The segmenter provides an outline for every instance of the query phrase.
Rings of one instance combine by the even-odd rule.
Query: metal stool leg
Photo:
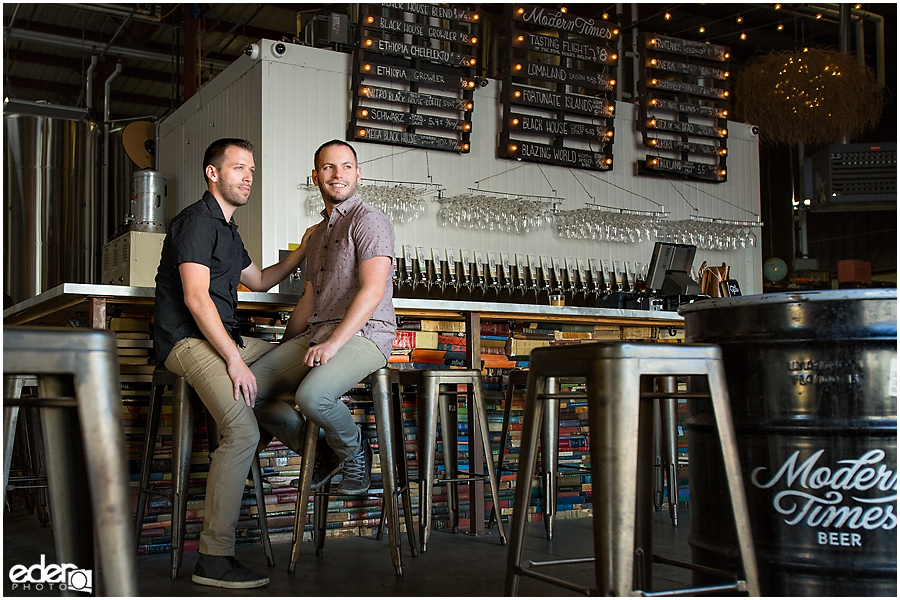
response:
[[[275,562],[269,534],[266,514],[262,472],[260,461],[258,453],[254,456],[251,468],[255,494],[258,510],[258,516],[261,533],[261,539],[267,561],[268,567],[275,567]]]
[[[421,552],[426,552],[428,542],[430,538],[430,525],[433,500],[435,449],[435,442],[437,430],[438,388],[432,378],[421,378],[417,387],[419,463],[419,540]]]
[[[315,544],[316,557],[323,557],[327,526],[328,496],[324,494],[316,494],[313,499],[313,540]],[[329,480],[321,491],[326,493],[330,493],[332,483]]]
[[[403,419],[399,380],[398,375],[395,371],[392,381],[392,410],[394,443],[397,462],[397,485],[402,489],[401,500],[403,507],[404,521],[406,526],[408,542],[410,546],[411,555],[415,558],[418,554],[418,547],[415,536],[410,488],[410,480],[408,464],[406,457],[406,444],[403,432]]]
[[[388,517],[388,536],[391,552],[392,563],[398,576],[403,576],[400,548],[400,524],[396,493],[397,489],[396,455],[394,446],[391,374],[385,369],[372,373],[371,384],[378,443],[383,483],[382,506],[382,515]]]
[[[85,352],[77,358],[79,365],[75,378],[75,383],[85,459],[93,509],[96,547],[100,558],[104,595],[117,596],[136,594],[136,560],[130,544],[130,504],[128,495],[129,481],[122,424],[121,391],[118,374],[118,362],[112,352]]]
[[[440,418],[444,468],[444,478],[451,481],[447,482],[446,490],[449,520],[452,532],[458,534],[459,526],[459,483],[451,480],[459,478],[458,459],[458,423],[456,410],[450,411],[450,402],[456,403],[458,399],[457,384],[447,384],[453,389],[448,393],[439,393],[438,404]],[[435,387],[441,392],[441,383]],[[469,444],[473,444],[474,440],[470,440]],[[470,491],[470,500],[472,495]]]
[[[6,494],[8,487],[8,482],[19,412],[19,405],[4,406],[4,424],[3,437],[4,441],[3,458],[3,500],[5,505]],[[23,379],[15,376],[4,377],[5,391],[5,397],[16,400],[21,398]]]
[[[589,420],[592,437],[591,452],[592,483],[595,509],[593,518],[597,584],[600,595],[630,595],[632,591],[634,566],[631,559],[635,544],[635,532],[639,422],[639,412],[633,403],[623,402],[622,398],[637,398],[640,391],[638,378],[624,376],[620,373],[601,374],[595,366],[588,375],[588,396],[596,401],[589,409]]]
[[[292,536],[291,555],[287,573],[294,573],[297,561],[298,561],[302,544],[314,465],[319,426],[311,421],[307,420],[301,465],[298,489],[298,497],[295,510],[294,526]]]
[[[517,596],[524,544],[525,531],[528,515],[527,511],[517,507],[527,507],[530,501],[531,491],[531,481],[534,473],[540,430],[540,426],[543,413],[537,397],[545,392],[546,380],[531,371],[528,376],[521,444],[518,465],[516,489],[513,516],[511,521],[509,546],[504,592],[505,596]]]
[[[194,415],[193,390],[183,377],[176,380],[172,393],[172,405],[173,409],[172,424],[172,518],[171,553],[171,578],[177,579],[183,556],[183,542],[184,542],[193,437]]]
[[[43,452],[43,432],[40,425],[40,419],[39,408],[34,406],[24,407],[26,434],[32,477],[46,479],[46,465]],[[48,509],[47,489],[45,485],[37,488],[36,493],[36,503],[37,515],[42,527],[50,527],[50,521]]]
[[[499,506],[499,495],[498,480],[494,466],[486,408],[480,378],[471,384],[474,389],[472,410],[476,413],[479,420],[479,426],[484,452],[484,458],[487,469],[493,502],[494,506]],[[502,545],[506,545],[507,539],[502,521],[498,520],[498,531]],[[473,465],[470,458],[470,475],[474,475],[476,468],[480,469],[482,465]],[[470,448],[476,441],[472,439],[470,434],[469,439]]]
[[[708,378],[715,419],[723,455],[723,459],[736,528],[742,563],[747,589],[750,596],[760,596],[757,565],[744,486],[737,448],[737,444],[728,392],[725,380],[724,367],[720,358],[708,367]]]
[[[541,482],[543,506],[544,511],[543,518],[547,539],[552,540],[555,520],[558,491],[559,421],[560,400],[553,398],[549,398],[543,402],[544,416],[541,431],[541,449],[542,469]],[[547,390],[550,395],[558,392],[558,379],[550,377],[547,381]]]
[[[151,387],[147,418],[145,439],[142,456],[137,507],[135,522],[135,546],[140,545],[140,540],[148,494],[148,489],[161,411],[163,390],[165,386],[160,382],[154,381]]]
[[[654,511],[660,510],[664,502],[664,463],[662,445],[662,429],[660,399],[653,399],[653,478],[653,499]]]
[[[40,410],[44,432],[45,455],[48,463],[47,473],[51,515],[58,563],[70,563],[84,569],[94,569],[94,545],[91,519],[85,516],[91,514],[90,496],[75,490],[83,490],[88,474],[84,462],[74,459],[83,453],[83,444],[81,432],[77,426],[77,408],[44,407]],[[73,396],[72,384],[63,377],[43,376],[38,381],[39,395],[47,397]]]
[[[677,445],[678,441],[677,430],[677,410],[678,401],[674,398],[663,398],[659,400],[661,426],[662,466],[666,475],[669,504],[669,513],[673,526],[677,526],[678,522],[677,514],[678,492],[677,466],[678,462]],[[673,376],[656,378],[660,392],[677,393],[677,379]]]
[[[502,474],[505,464],[506,448],[514,389],[516,384],[513,379],[518,377],[511,372],[509,376],[504,405],[504,412],[500,438],[498,459],[496,467],[498,480],[501,480]],[[498,506],[493,506],[491,512],[488,523],[488,528],[492,528],[495,519],[500,519],[500,511]]]

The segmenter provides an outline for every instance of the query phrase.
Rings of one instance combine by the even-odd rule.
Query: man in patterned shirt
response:
[[[392,301],[391,265],[394,254],[394,230],[387,217],[362,201],[357,191],[360,173],[355,150],[346,142],[333,140],[322,145],[315,153],[312,178],[320,190],[325,203],[321,222],[309,239],[306,280],[301,298],[287,325],[282,344],[252,366],[259,384],[256,414],[260,425],[298,453],[302,450],[304,423],[297,411],[274,398],[282,391],[296,389],[295,400],[302,414],[322,427],[330,452],[321,445],[312,485],[318,488],[341,470],[342,478],[337,494],[364,494],[368,489],[371,477],[372,450],[340,396],[372,372],[386,365],[395,334],[396,324]]]

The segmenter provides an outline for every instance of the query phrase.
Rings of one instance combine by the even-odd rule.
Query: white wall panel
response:
[[[209,141],[226,135],[245,137],[256,143],[257,178],[249,205],[235,213],[250,254],[262,267],[278,260],[278,250],[300,240],[305,229],[320,219],[306,212],[307,184],[315,149],[328,139],[345,139],[350,110],[351,55],[287,44],[286,56],[277,58],[271,54],[271,41],[262,40],[260,60],[242,57],[199,93],[200,108],[182,107],[160,126],[160,167],[170,182],[170,203],[174,182],[178,208],[198,198],[204,186],[199,172],[202,153]],[[441,184],[445,197],[463,193],[481,181],[480,190],[560,197],[562,210],[581,208],[585,202],[641,210],[657,210],[662,204],[672,220],[688,219],[690,215],[753,221],[759,213],[758,141],[745,124],[729,123],[728,182],[720,184],[634,176],[635,162],[645,155],[635,123],[637,106],[617,103],[614,171],[605,174],[496,158],[501,116],[500,83],[491,79],[489,87],[476,89],[471,153],[465,154],[355,142],[364,178]],[[426,215],[414,223],[395,224],[398,255],[404,245],[489,251],[569,257],[579,257],[648,263],[653,243],[629,244],[556,238],[554,226],[522,235],[442,227],[438,218],[440,203],[430,201]],[[755,249],[720,251],[699,250],[695,264],[727,262],[746,293],[762,293],[761,250]]]

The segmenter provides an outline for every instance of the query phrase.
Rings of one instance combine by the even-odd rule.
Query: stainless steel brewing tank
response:
[[[6,211],[4,222],[4,287],[15,302],[21,302],[64,282],[91,283],[99,274],[99,216],[97,212],[99,189],[99,152],[101,132],[97,125],[82,118],[86,111],[18,101],[10,101],[4,108],[5,181],[4,192]]]
[[[842,290],[789,293],[704,301],[679,308],[685,319],[686,341],[719,344],[722,348],[760,575],[762,595],[844,596],[897,595],[897,301],[896,290]],[[686,422],[690,481],[723,481],[721,486],[691,489],[691,548],[694,562],[727,569],[737,568],[737,545],[722,474],[721,453],[712,431],[708,406],[694,402]]]
[[[156,233],[165,233],[165,211],[166,181],[160,172],[149,170],[137,170],[132,174],[131,183],[131,197],[129,214],[126,218],[126,223],[130,231],[142,231]]]

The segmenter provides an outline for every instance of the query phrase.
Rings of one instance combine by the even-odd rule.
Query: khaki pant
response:
[[[308,335],[303,335],[283,343],[250,367],[257,378],[258,396],[255,410],[259,425],[297,453],[301,453],[305,426],[304,416],[319,424],[324,431],[328,443],[341,459],[354,455],[362,442],[362,435],[348,408],[340,399],[343,394],[374,371],[386,365],[385,357],[373,342],[358,335],[354,336],[324,365],[309,367],[302,362],[309,345]],[[294,399],[301,413],[277,398],[281,394],[295,390]]]
[[[204,506],[204,527],[200,537],[200,552],[207,555],[234,556],[235,531],[246,481],[260,437],[259,428],[253,410],[242,401],[235,401],[233,382],[228,374],[225,361],[208,341],[195,338],[185,338],[177,342],[165,362],[166,368],[177,375],[182,376],[195,390],[211,416],[219,426],[222,441],[212,456],[207,482],[207,491]],[[256,338],[244,338],[244,347],[239,349],[242,358],[249,365],[276,347],[272,344]]]

